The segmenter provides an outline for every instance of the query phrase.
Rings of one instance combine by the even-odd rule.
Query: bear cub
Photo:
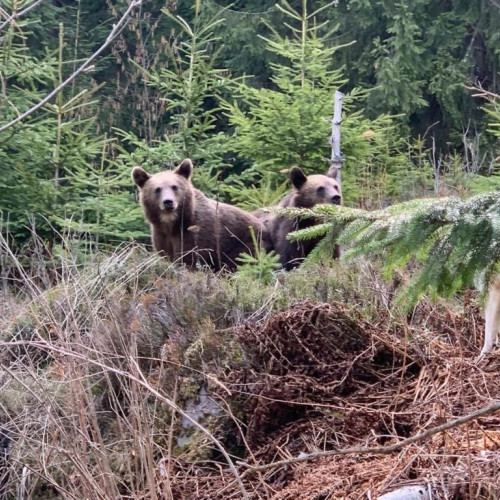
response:
[[[278,206],[283,207],[311,208],[317,204],[340,204],[342,200],[341,190],[338,181],[338,169],[325,175],[317,174],[306,176],[299,167],[293,167],[288,174],[295,189],[283,199]],[[293,231],[306,228],[315,225],[317,221],[310,219],[291,218],[277,215],[262,215],[261,219],[268,229],[271,237],[274,249],[280,256],[280,263],[287,270],[291,270],[299,265],[318,243],[319,239],[292,242],[286,239],[287,234]],[[337,246],[334,251],[334,258],[341,256]]]
[[[140,167],[133,167],[131,176],[139,189],[140,200],[145,217],[151,227],[153,249],[172,260],[182,262],[191,268],[201,265],[206,265],[217,271],[223,268],[234,270],[236,266],[236,257],[243,252],[253,254],[255,250],[251,236],[250,227],[254,231],[258,241],[264,240],[263,246],[267,248],[271,246],[267,233],[264,233],[262,222],[254,216],[236,207],[210,199],[192,185],[190,180],[193,169],[193,165],[190,159],[185,159],[175,170],[150,174]]]

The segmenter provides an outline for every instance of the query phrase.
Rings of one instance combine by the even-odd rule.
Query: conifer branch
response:
[[[118,22],[114,24],[112,29],[106,40],[97,51],[92,54],[81,66],[44,98],[34,106],[8,123],[0,127],[0,133],[15,125],[31,115],[46,104],[62,90],[74,80],[83,72],[88,69],[92,62],[105,50],[121,31],[126,24],[133,9],[141,5],[142,0],[132,0],[127,9]]]
[[[20,11],[16,11],[7,18],[0,26],[0,32],[4,29],[6,25],[22,17],[42,3],[45,0],[36,0],[35,2],[28,6],[24,9]]]
[[[323,245],[343,244],[348,247],[342,257],[348,259],[364,255],[383,254],[387,272],[404,264],[415,256],[422,264],[421,270],[402,294],[408,308],[413,306],[422,294],[429,293],[435,295],[450,296],[460,289],[475,283],[486,289],[500,262],[500,193],[495,192],[464,199],[449,197],[438,199],[420,199],[394,205],[382,210],[370,211],[331,205],[320,205],[308,210],[296,209],[288,215],[310,217],[314,214],[333,230],[324,233],[332,239]],[[312,238],[319,234],[307,229],[291,233],[290,239]]]

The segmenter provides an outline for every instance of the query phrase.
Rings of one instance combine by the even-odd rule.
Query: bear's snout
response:
[[[341,201],[341,196],[339,195],[335,195],[331,197],[331,203],[333,204],[340,205]]]
[[[169,199],[167,198],[162,201],[164,211],[165,210],[172,210],[175,208],[174,205],[174,201],[173,199]]]

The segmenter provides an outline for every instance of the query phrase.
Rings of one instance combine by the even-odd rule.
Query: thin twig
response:
[[[47,103],[69,84],[93,62],[108,46],[120,32],[125,25],[132,10],[136,7],[141,5],[142,0],[132,0],[126,11],[117,23],[113,25],[113,28],[103,45],[91,56],[73,73],[63,82],[59,85],[42,100],[34,106],[10,122],[0,127],[0,133],[13,126],[32,114]]]
[[[499,99],[500,95],[495,93],[490,92],[486,90],[479,86],[466,86],[465,88],[476,92],[478,93],[472,94],[473,97],[481,97],[490,98],[494,100]]]
[[[499,2],[496,0],[489,0],[491,4],[500,9],[500,2]]]
[[[101,368],[106,371],[123,377],[135,382],[145,388],[157,397],[173,410],[178,413],[209,438],[217,447],[225,458],[234,477],[239,486],[243,499],[249,500],[250,498],[244,486],[240,475],[237,470],[233,461],[219,440],[204,427],[178,406],[174,401],[158,392],[147,380],[141,370],[137,362],[132,356],[127,359],[134,365],[139,377],[120,369],[105,364],[87,357],[80,353],[68,350],[45,341],[12,341],[8,342],[0,341],[0,348],[8,346],[22,345],[35,347],[50,352],[55,352],[69,357],[75,359],[79,359]]]
[[[4,21],[0,26],[0,31],[8,24],[12,21],[18,19],[22,17],[26,14],[44,1],[45,0],[36,0],[34,3],[22,10],[18,12],[15,12]]]
[[[272,468],[334,455],[361,454],[387,454],[400,449],[410,444],[424,440],[431,436],[466,423],[479,417],[500,410],[500,401],[499,401],[468,414],[427,430],[397,443],[387,446],[370,448],[364,447],[357,447],[342,449],[337,449],[326,451],[306,454],[302,454],[298,457],[257,466],[249,464],[245,462],[237,462],[237,464],[247,467],[249,472],[253,472],[260,471]]]

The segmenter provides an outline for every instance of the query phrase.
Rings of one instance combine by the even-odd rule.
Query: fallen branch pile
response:
[[[243,482],[252,499],[295,500],[323,500],[337,498],[373,498],[400,487],[417,484],[429,489],[433,498],[497,498],[500,493],[500,413],[499,357],[492,356],[485,362],[477,364],[477,338],[483,327],[477,311],[468,306],[465,315],[439,310],[424,301],[415,312],[410,326],[399,324],[388,317],[375,326],[341,303],[317,303],[306,301],[276,315],[260,327],[250,324],[233,331],[245,349],[247,363],[243,368],[227,373],[223,382],[233,396],[224,394],[237,424],[224,437],[228,449],[246,448],[245,458],[238,463]],[[194,499],[239,498],[238,487],[230,471],[180,463],[176,479],[179,497]]]

